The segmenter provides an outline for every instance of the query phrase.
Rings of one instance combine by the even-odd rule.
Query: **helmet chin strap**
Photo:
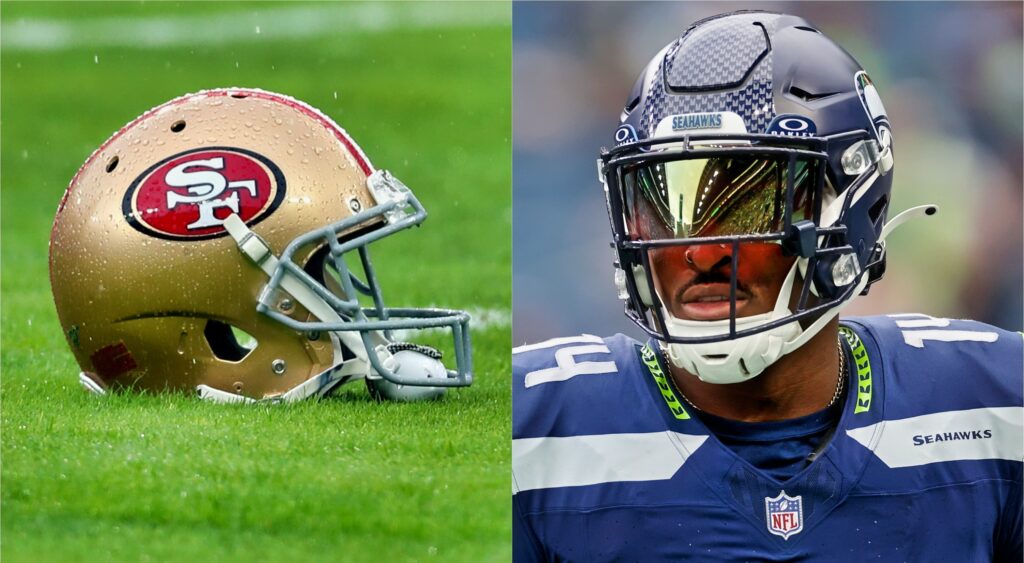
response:
[[[767,331],[731,340],[697,344],[677,344],[661,342],[661,347],[673,365],[695,375],[703,381],[716,384],[732,384],[752,379],[783,356],[799,348],[824,328],[854,298],[850,298],[827,310],[804,330],[797,321]],[[798,271],[805,272],[807,259],[800,258],[793,264],[780,290],[774,309],[770,312],[736,319],[736,331],[757,327],[792,314],[788,306]],[[710,321],[692,321],[677,319],[662,305],[666,331],[669,335],[690,337],[723,336],[729,334],[729,319]],[[879,238],[881,244],[896,229],[910,220],[934,215],[939,208],[934,205],[924,205],[905,210],[884,225]],[[868,282],[868,276],[862,273],[852,295],[859,295]]]

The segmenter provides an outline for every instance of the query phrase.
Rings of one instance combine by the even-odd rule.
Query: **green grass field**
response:
[[[2,195],[2,323],[0,559],[4,561],[497,561],[510,559],[510,231],[511,227],[510,8],[507,4],[355,5],[350,4],[4,3],[0,95]],[[49,229],[58,200],[77,167],[108,135],[146,109],[181,94],[218,86],[258,87],[295,96],[331,115],[358,140],[377,167],[390,169],[414,190],[431,214],[423,226],[372,246],[386,301],[393,306],[451,306],[485,313],[473,334],[477,383],[437,404],[376,404],[359,383],[326,401],[288,406],[220,406],[181,396],[89,396],[78,386],[76,365],[61,334],[49,291],[47,260]]]

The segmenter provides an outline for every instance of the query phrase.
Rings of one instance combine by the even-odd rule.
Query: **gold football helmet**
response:
[[[410,190],[386,171],[375,170],[362,150],[341,127],[312,107],[286,96],[255,89],[216,89],[179,97],[144,113],[101,144],[74,176],[57,210],[50,241],[50,275],[55,304],[65,334],[81,370],[80,382],[95,393],[124,388],[152,391],[187,390],[216,401],[294,400],[323,396],[348,381],[365,378],[373,396],[400,399],[436,398],[448,387],[470,385],[472,377],[468,315],[460,310],[385,308],[367,247],[371,242],[422,222],[427,213]],[[392,331],[447,327],[452,332],[456,370],[446,369],[435,349],[396,340]]]

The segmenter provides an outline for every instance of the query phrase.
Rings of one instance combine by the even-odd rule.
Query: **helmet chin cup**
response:
[[[436,379],[440,381],[448,377],[447,371],[444,365],[438,360],[415,350],[402,350],[393,354],[384,362],[392,373],[402,378],[410,378],[414,376],[420,380]],[[366,376],[367,389],[376,400],[388,400],[402,402],[414,402],[438,399],[444,396],[446,392],[446,387],[434,387],[418,385],[404,385],[395,383],[376,374],[372,373]]]
[[[676,366],[709,383],[722,384],[738,383],[754,378],[787,352],[785,344],[800,337],[801,331],[799,323],[795,321],[767,331],[731,340],[694,344],[660,343],[670,361]],[[675,317],[663,307],[665,330],[670,336],[695,337],[729,335],[730,320],[698,321],[682,320]],[[788,304],[798,269],[796,262],[788,273],[772,311],[760,314],[735,319],[737,331],[759,326],[791,315]]]
[[[440,399],[445,396],[447,389],[443,387],[436,387],[414,386],[397,384],[385,379],[374,379],[366,378],[366,387],[371,396],[376,400],[381,401],[406,402],[420,402]]]
[[[771,330],[732,340],[699,344],[671,344],[662,342],[661,346],[673,365],[695,375],[703,381],[716,384],[728,384],[737,383],[754,378],[783,355],[784,343],[800,335],[800,325],[795,321]],[[729,319],[714,321],[686,321],[677,319],[666,313],[665,321],[670,334],[713,335],[728,330]],[[766,313],[736,320],[737,329],[749,328],[776,319],[775,313]]]

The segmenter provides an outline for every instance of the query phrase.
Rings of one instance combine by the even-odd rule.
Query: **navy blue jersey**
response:
[[[652,350],[621,334],[607,339],[590,336],[562,338],[515,349],[513,357],[513,463],[514,557],[516,561],[965,561],[1022,561],[1022,458],[1024,454],[1022,335],[971,321],[939,319],[917,314],[844,319],[842,329],[856,359],[836,433],[824,451],[802,470],[781,483],[743,460],[714,437],[676,394]]]

